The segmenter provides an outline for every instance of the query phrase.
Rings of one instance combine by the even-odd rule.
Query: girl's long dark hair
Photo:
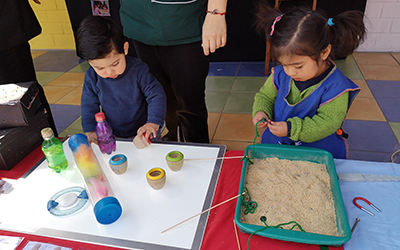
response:
[[[330,58],[335,59],[342,58],[352,54],[355,49],[363,42],[366,32],[363,20],[364,14],[359,11],[350,11],[342,12],[331,20],[333,25],[328,25],[328,17],[321,11],[313,11],[305,7],[298,7],[291,9],[284,13],[282,13],[261,0],[256,17],[256,26],[257,30],[265,33],[271,44],[271,49],[274,55],[279,59],[280,56],[291,55],[300,55],[309,56],[315,60],[318,60],[320,54],[331,44],[332,48]],[[275,30],[271,36],[272,25],[276,17],[283,14],[282,18],[275,24]]]

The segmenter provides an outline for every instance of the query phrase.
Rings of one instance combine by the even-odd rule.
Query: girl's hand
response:
[[[143,136],[147,139],[151,139],[156,137],[157,131],[158,130],[160,126],[154,123],[147,123],[141,127],[137,130],[137,135],[138,135],[140,139],[142,135]]]
[[[285,122],[273,122],[271,121],[268,126],[270,130],[270,132],[276,136],[280,137],[284,137],[288,135],[288,130],[287,123]]]
[[[98,144],[97,140],[97,136],[95,132],[96,131],[93,131],[85,133],[89,141],[89,143],[95,143],[96,145]]]
[[[253,116],[253,120],[252,120],[254,125],[258,124],[257,128],[263,128],[267,127],[270,122],[271,122],[268,117],[265,113],[266,112],[260,111],[259,112],[258,111],[254,117]],[[263,119],[264,117],[265,122],[262,122],[258,123],[259,121]]]

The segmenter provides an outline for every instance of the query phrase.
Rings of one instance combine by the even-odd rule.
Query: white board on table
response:
[[[55,217],[47,211],[47,203],[54,194],[66,188],[76,186],[85,187],[77,168],[67,140],[63,143],[65,153],[69,163],[67,170],[60,174],[53,172],[44,160],[13,185],[13,190],[9,194],[0,196],[0,228],[4,230],[22,232],[65,239],[112,246],[133,249],[199,249],[207,220],[208,212],[202,215],[192,219],[173,229],[161,234],[162,231],[182,221],[211,207],[212,200],[220,169],[223,160],[186,161],[180,171],[174,172],[169,169],[166,163],[165,156],[171,151],[179,151],[183,153],[185,159],[212,158],[224,156],[226,146],[205,144],[152,143],[150,147],[138,150],[131,141],[117,141],[117,150],[110,155],[102,155],[97,145],[91,145],[116,197],[119,201],[123,211],[121,217],[114,223],[107,225],[100,224],[96,221],[92,204],[88,203],[83,209],[74,214],[63,217]],[[146,172],[154,167],[162,167],[166,172],[166,184],[161,190],[154,190],[147,183]],[[125,154],[128,159],[128,170],[120,176],[113,173],[108,164],[109,159],[116,154]]]

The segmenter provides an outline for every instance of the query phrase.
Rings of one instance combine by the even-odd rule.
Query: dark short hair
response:
[[[120,54],[124,53],[124,44],[126,40],[121,29],[112,19],[108,17],[98,16],[88,16],[83,20],[79,26],[77,33],[76,41],[77,51],[78,56],[86,60],[102,59],[106,57],[110,53],[114,50]]]

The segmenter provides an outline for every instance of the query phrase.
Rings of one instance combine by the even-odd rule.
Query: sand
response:
[[[306,232],[327,235],[338,236],[335,211],[330,184],[330,178],[325,165],[304,161],[299,161],[281,160],[277,158],[267,158],[265,159],[254,159],[254,165],[249,165],[247,171],[245,186],[248,190],[253,201],[258,202],[258,207],[253,214],[242,215],[242,222],[244,223],[265,226],[259,218],[264,215],[267,219],[267,226],[274,226],[292,221],[297,221]],[[282,227],[288,229],[294,225]],[[296,228],[292,230],[300,230]]]

